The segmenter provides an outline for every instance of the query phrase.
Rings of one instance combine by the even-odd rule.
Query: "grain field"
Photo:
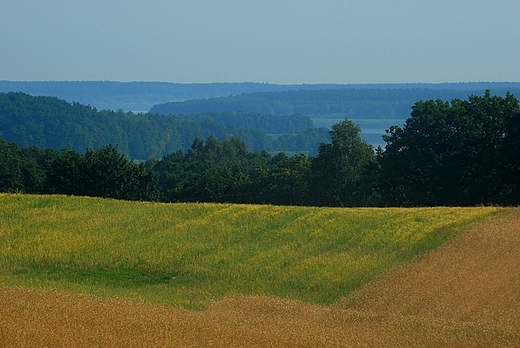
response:
[[[491,221],[477,225],[420,259],[392,271],[363,287],[331,306],[311,305],[296,301],[254,296],[230,296],[212,304],[208,310],[198,312],[124,300],[106,299],[49,290],[32,290],[8,287],[0,289],[0,341],[2,346],[11,347],[166,347],[447,347],[520,347],[520,241],[520,209]]]

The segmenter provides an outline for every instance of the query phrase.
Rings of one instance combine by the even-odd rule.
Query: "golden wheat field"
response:
[[[231,295],[214,302],[205,311],[191,311],[127,300],[100,298],[57,291],[5,287],[0,289],[0,344],[9,347],[299,347],[520,347],[520,210],[515,209],[491,221],[475,225],[425,256],[390,271],[330,306],[322,306],[273,297]]]

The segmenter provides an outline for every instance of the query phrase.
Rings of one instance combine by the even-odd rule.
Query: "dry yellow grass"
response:
[[[371,283],[331,307],[311,305],[295,301],[261,297],[229,297],[213,304],[208,311],[194,312],[122,300],[106,299],[49,291],[6,288],[0,289],[0,345],[8,347],[90,347],[94,346],[113,347],[335,347],[446,347],[520,347],[520,209],[493,221],[478,225],[421,259],[402,267]]]
[[[470,346],[514,346],[518,341],[518,334],[494,326],[445,320],[441,321],[409,316],[378,314],[345,309],[336,309],[305,304],[294,301],[255,297],[231,297],[217,303],[209,310],[204,312],[190,312],[163,306],[157,306],[45,291],[12,290],[2,290],[2,315],[0,321],[0,340],[5,347],[165,347],[321,347],[389,347],[404,346],[409,347]]]
[[[339,307],[362,310],[368,309],[378,313],[397,313],[401,315],[412,315],[430,318],[450,318],[454,320],[494,324],[508,326],[520,332],[520,209],[486,223],[475,226],[452,241],[435,250],[420,260],[397,269],[353,293],[338,304]]]

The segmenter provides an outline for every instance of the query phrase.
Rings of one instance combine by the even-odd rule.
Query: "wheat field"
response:
[[[420,257],[396,266],[364,285],[329,305],[311,304],[298,299],[242,294],[229,294],[210,303],[205,310],[195,311],[157,304],[144,300],[108,298],[60,290],[20,287],[6,283],[0,286],[0,344],[8,347],[291,347],[520,347],[520,228],[520,209],[511,209],[493,219],[472,225],[439,247]],[[446,232],[441,228],[437,234]]]

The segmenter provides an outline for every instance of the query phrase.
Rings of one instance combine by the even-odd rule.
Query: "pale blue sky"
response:
[[[520,0],[514,0],[223,0],[0,0],[0,80],[103,80],[126,81],[207,82],[334,83],[459,82],[464,81],[520,81]]]

